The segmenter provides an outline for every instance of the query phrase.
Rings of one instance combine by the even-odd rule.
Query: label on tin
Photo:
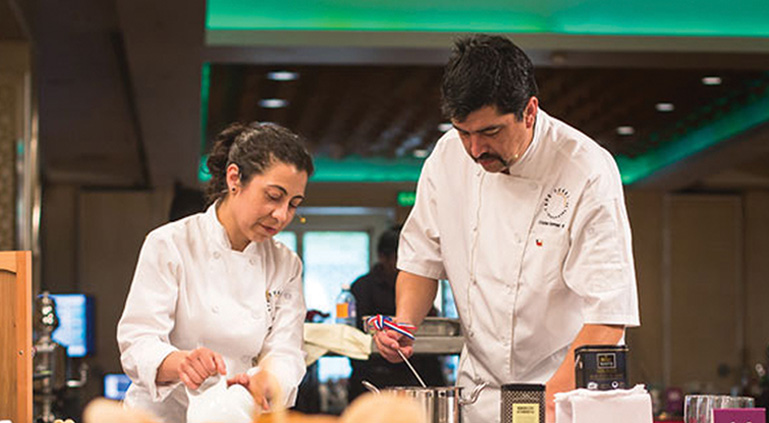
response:
[[[540,407],[538,403],[513,403],[512,406],[512,423],[539,423],[539,413],[540,415],[539,407]]]
[[[597,354],[597,367],[600,369],[616,369],[616,354],[612,353],[603,353],[601,354]]]

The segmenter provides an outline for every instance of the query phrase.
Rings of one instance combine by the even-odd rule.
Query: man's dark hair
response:
[[[399,226],[392,226],[382,233],[379,238],[377,246],[377,250],[378,254],[386,257],[390,257],[396,254],[398,249],[398,245],[401,227]]]
[[[532,63],[526,54],[508,39],[500,36],[478,34],[458,39],[455,43],[451,56],[445,68],[442,84],[442,111],[449,118],[462,121],[471,113],[485,106],[495,106],[501,114],[514,113],[519,120],[523,118],[523,112],[529,99],[538,94]]]

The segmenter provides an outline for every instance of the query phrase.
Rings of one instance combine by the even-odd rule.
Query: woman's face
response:
[[[239,180],[237,174],[237,166],[231,165],[235,171],[228,170],[229,199],[232,216],[236,227],[236,239],[230,241],[247,241],[261,242],[275,235],[287,226],[293,218],[297,207],[302,203],[308,178],[307,172],[298,170],[295,166],[278,161],[274,161],[261,175],[255,175],[244,186]],[[233,178],[230,173],[235,173]]]

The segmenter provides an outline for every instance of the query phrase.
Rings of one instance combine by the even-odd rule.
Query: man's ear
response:
[[[528,129],[533,127],[536,121],[536,116],[538,109],[538,97],[532,96],[529,100],[524,110],[524,119],[527,130]]]

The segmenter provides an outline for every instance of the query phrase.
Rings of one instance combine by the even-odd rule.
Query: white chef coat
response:
[[[510,174],[486,172],[468,156],[456,131],[452,129],[441,138],[423,167],[417,189],[416,203],[402,231],[397,267],[411,273],[435,279],[448,279],[452,288],[466,341],[460,361],[458,384],[470,388],[482,382],[490,383],[477,403],[464,408],[466,421],[470,423],[500,422],[500,385],[513,382],[545,383],[560,366],[571,343],[584,324],[611,324],[634,326],[639,324],[637,296],[630,233],[619,172],[611,155],[583,134],[539,109],[532,142],[523,156],[509,168]]]
[[[127,405],[148,410],[167,423],[186,422],[187,395],[183,383],[159,384],[155,382],[158,367],[166,356],[173,351],[206,347],[222,355],[227,368],[227,377],[246,372],[253,374],[257,364],[269,363],[269,370],[276,375],[284,392],[287,406],[294,405],[297,387],[305,372],[304,355],[302,351],[303,323],[306,311],[302,290],[302,265],[298,257],[284,245],[272,239],[258,243],[252,242],[241,252],[233,250],[213,205],[207,211],[165,225],[150,232],[141,250],[134,277],[117,333],[123,369],[133,382],[126,395]]]

